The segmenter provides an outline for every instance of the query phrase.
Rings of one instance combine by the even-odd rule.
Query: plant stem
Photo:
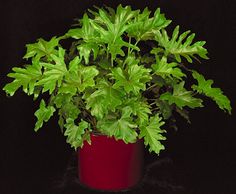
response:
[[[107,48],[105,47],[106,48],[107,60],[109,60],[109,53]]]
[[[188,68],[182,63],[179,63],[177,64],[185,70],[189,72],[192,72],[192,70]]]
[[[192,94],[192,96],[194,96],[198,94],[198,92],[197,91],[193,91]]]
[[[149,104],[151,106],[156,104],[156,102],[151,102],[153,103]]]
[[[129,56],[130,52],[130,47],[128,47],[128,55],[126,56]],[[129,37],[129,44],[131,44],[131,37]]]
[[[90,121],[92,125],[94,130],[96,130],[96,119],[91,115],[90,111],[89,111],[86,109],[83,110],[87,113],[87,114],[89,118],[89,122]]]
[[[138,39],[134,45],[135,46],[137,46],[138,42],[139,44],[140,39]],[[132,53],[133,49],[134,48],[131,48],[130,53]]]
[[[156,72],[154,72],[150,75],[152,76],[156,74]]]
[[[149,100],[156,101],[158,99],[147,99]]]
[[[158,85],[156,84],[154,84],[152,85],[146,89],[146,91],[151,89],[156,86]]]
[[[111,56],[111,65],[113,68],[113,56]]]
[[[155,107],[157,108],[153,108],[152,111],[159,110],[159,107]]]
[[[82,101],[84,100],[79,101],[82,103],[79,103],[83,106],[81,107],[86,114],[87,114],[88,118],[88,119],[92,125],[93,129],[96,130],[97,130],[96,127],[96,119],[92,116],[90,111],[86,109],[86,106],[84,102]]]

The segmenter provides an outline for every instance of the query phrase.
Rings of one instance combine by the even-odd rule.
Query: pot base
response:
[[[89,191],[94,192],[99,192],[104,193],[109,192],[113,193],[128,192],[132,190],[138,190],[138,189],[143,182],[143,180],[142,179],[133,186],[132,186],[128,188],[117,190],[99,189],[93,188],[88,185],[87,185],[83,183],[78,179],[78,182],[76,182],[80,185],[79,186]]]
[[[83,148],[78,150],[78,172],[80,183],[85,186],[95,190],[106,191],[114,191],[128,190],[136,186],[140,181],[143,175],[143,141],[139,140],[135,143],[126,144],[121,140],[116,141],[114,138],[110,138],[104,135],[97,135],[91,134],[91,146],[85,141]]]

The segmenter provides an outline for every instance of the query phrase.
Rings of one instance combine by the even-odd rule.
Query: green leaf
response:
[[[73,95],[72,94],[64,93],[58,93],[57,95],[52,98],[51,99],[50,103],[53,104],[51,103],[55,104],[56,108],[58,109],[58,113],[59,117],[58,123],[62,131],[63,131],[65,120],[69,118],[74,119],[74,120],[78,118],[80,113],[80,110],[77,104],[74,99]]]
[[[77,119],[80,113],[80,109],[79,108],[78,103],[75,99],[75,96],[74,96],[70,94],[64,93],[59,93],[61,94],[57,94],[51,101],[51,103],[54,103],[59,110],[59,115],[63,116],[65,119],[70,118],[75,119],[73,120]]]
[[[82,39],[83,41],[82,43],[77,46],[77,48],[79,52],[80,58],[84,58],[85,62],[86,65],[87,63],[88,65],[91,52],[93,51],[93,56],[95,61],[96,58],[99,50],[99,45],[101,41],[99,38],[98,34],[92,26],[87,14],[84,14],[83,18],[81,21],[82,27],[80,28],[72,29],[68,31],[67,36],[77,39]]]
[[[95,43],[83,43],[78,46],[77,47],[78,50],[81,58],[83,57],[85,61],[85,64],[88,64],[89,63],[89,59],[90,57],[91,51],[93,51],[94,59],[95,60],[97,56],[99,49],[98,45]]]
[[[171,23],[171,20],[167,20],[164,15],[160,13],[160,9],[159,8],[155,11],[154,16],[155,17],[150,17],[150,13],[152,13],[147,9],[149,8],[145,8],[142,13],[141,13],[137,15],[136,16],[130,24],[129,27],[126,31],[127,31],[129,36],[133,37],[137,40],[153,40],[157,31],[166,27]]]
[[[87,88],[95,86],[95,82],[94,78],[99,74],[99,72],[95,66],[83,66],[82,64],[78,63],[77,66],[75,64],[74,67],[70,69],[68,74],[66,74],[65,78],[65,82],[62,87],[66,87],[67,89],[68,90],[73,92],[73,87],[78,89],[79,92],[82,92]]]
[[[70,118],[66,120],[66,124],[64,125],[66,129],[64,135],[67,136],[67,143],[69,143],[75,150],[79,147],[83,147],[84,137],[82,137],[86,134],[86,130],[90,130],[90,126],[89,123],[83,120],[82,119],[78,126],[76,125],[75,124],[73,119]],[[86,140],[89,141],[89,139]],[[87,139],[87,136],[86,137]]]
[[[124,41],[123,41],[121,37],[118,37],[114,42],[110,43],[108,43],[108,50],[111,54],[112,55],[112,59],[115,59],[117,55],[124,56],[125,56],[125,54],[123,50],[122,51],[122,47],[125,47],[132,48],[139,51],[139,48],[131,44]]]
[[[56,51],[55,47],[57,47],[59,42],[59,38],[56,38],[55,36],[53,37],[52,37],[50,41],[45,41],[44,39],[40,38],[37,43],[29,44],[26,45],[27,49],[27,51],[24,57],[22,57],[26,59],[34,57],[38,60],[41,58],[45,56],[49,59],[51,54],[55,54]]]
[[[182,80],[183,77],[186,77],[186,75],[182,72],[180,68],[176,67],[178,66],[178,63],[173,62],[168,64],[167,59],[164,55],[161,60],[157,61],[157,63],[152,65],[152,67],[156,75],[158,75],[164,78],[165,79],[167,77],[172,78],[172,77],[176,78],[180,80]]]
[[[138,126],[133,123],[131,116],[132,111],[130,107],[124,107],[122,111],[122,116],[119,118],[106,118],[98,121],[97,126],[98,129],[103,133],[111,137],[112,136],[113,136],[117,139],[121,139],[126,143],[134,143],[136,140],[138,135],[135,129]]]
[[[112,69],[112,78],[116,80],[115,85],[114,83],[114,88],[124,87],[125,91],[128,93],[132,92],[136,95],[140,93],[138,92],[141,90],[145,90],[146,88],[146,83],[151,80],[150,72],[151,70],[142,66],[137,65],[133,65],[129,67],[128,66],[127,75],[125,75],[125,73],[120,67]]]
[[[139,57],[141,64],[153,64],[155,62],[155,58],[152,56],[148,54],[144,54],[144,55]]]
[[[160,98],[162,100],[166,100],[171,106],[171,104],[175,104],[180,108],[182,109],[183,107],[187,106],[191,108],[202,107],[202,100],[197,98],[193,97],[193,92],[191,91],[187,91],[184,87],[184,83],[186,82],[182,82],[174,86],[173,93],[167,92],[161,95]]]
[[[133,99],[129,99],[126,103],[126,107],[127,106],[131,107],[132,111],[132,114],[136,116],[137,116],[137,123],[140,127],[141,126],[145,124],[149,121],[149,114],[151,114],[150,106],[148,105],[146,101],[136,98],[131,98]]]
[[[70,100],[71,102],[73,96],[71,94],[67,94],[61,93],[63,94],[58,94],[51,99],[51,102],[55,104],[56,108],[59,109],[65,104],[70,103]]]
[[[157,99],[156,101],[156,105],[159,109],[159,111],[165,120],[169,119],[171,117],[172,113],[172,109],[173,109],[171,105],[170,106],[168,102]]]
[[[44,68],[44,72],[42,78],[35,84],[38,86],[42,86],[43,88],[42,92],[50,91],[49,92],[49,94],[53,94],[51,93],[55,90],[56,86],[60,87],[63,79],[66,73],[67,73],[67,69],[64,59],[65,50],[61,48],[60,47],[57,55],[53,55],[52,53],[51,57],[52,57],[55,64],[47,63],[40,62],[40,66],[41,64]]]
[[[81,29],[82,28],[76,28],[74,29],[70,29],[66,34],[66,36],[71,37],[75,39],[79,39],[83,38],[83,33]]]
[[[156,115],[152,117],[151,116],[149,124],[146,126],[144,126],[140,127],[140,131],[139,138],[144,138],[144,144],[147,146],[149,146],[149,150],[150,152],[154,151],[155,153],[159,155],[160,151],[165,149],[164,146],[165,145],[162,145],[160,141],[166,139],[161,133],[167,132],[166,131],[161,129],[160,127],[164,125],[164,121],[163,123],[161,116],[160,118],[159,115]]]
[[[140,64],[140,59],[136,58],[135,54],[132,53],[132,54],[127,55],[126,59],[125,57],[125,61],[122,61],[121,64],[122,66],[126,66],[125,65],[130,67],[134,65]]]
[[[76,87],[73,85],[66,83],[61,83],[63,84],[59,87],[61,88],[58,88],[58,94],[67,94],[76,95],[77,91],[78,91]]]
[[[122,7],[120,4],[117,8],[116,13],[110,9],[109,8],[109,12],[103,9],[98,9],[98,13],[96,13],[94,14],[96,23],[95,26],[94,26],[98,31],[104,35],[107,34],[111,34],[113,38],[113,42],[114,41],[116,37],[120,37],[124,32],[128,26],[127,25],[129,21],[131,21],[132,17],[133,19],[138,12],[139,11],[132,11],[130,6]],[[100,28],[103,26],[105,26],[104,28]],[[97,26],[96,24],[100,25],[101,26]]]
[[[66,36],[73,37],[71,38],[78,39],[82,39],[87,43],[96,42],[100,40],[96,37],[98,37],[94,29],[91,24],[87,14],[85,13],[80,21],[80,22],[82,26],[81,28],[70,29],[66,34]]]
[[[175,107],[176,112],[177,112],[185,119],[187,119],[185,120],[189,123],[191,123],[189,116],[189,112],[187,110],[178,108],[179,107]]]
[[[80,113],[80,111],[79,107],[74,104],[73,102],[70,102],[65,104],[61,107],[60,111],[66,119],[67,118],[77,119]]]
[[[160,46],[165,48],[167,54],[169,54],[174,55],[177,61],[181,63],[181,56],[185,58],[186,58],[189,63],[192,63],[192,58],[195,58],[195,55],[197,55],[201,57],[201,58],[208,59],[207,55],[207,51],[208,50],[203,47],[205,45],[205,41],[199,41],[192,44],[193,39],[195,35],[194,33],[189,36],[188,35],[191,31],[187,31],[183,33],[179,36],[179,26],[178,26],[174,29],[171,40],[167,33],[164,29],[156,32],[156,40],[159,44]],[[182,41],[186,38],[185,42]]]
[[[3,89],[8,95],[13,96],[17,90],[21,87],[21,82],[19,80],[16,80],[12,81],[12,82],[5,85]]]
[[[77,55],[71,62],[70,60],[69,66],[69,70],[66,72],[64,81],[60,87],[59,89],[58,87],[58,94],[71,94],[72,96],[76,94],[77,90],[77,89],[73,84],[65,82],[71,79],[72,78],[77,77],[78,71],[80,66],[81,60]]]
[[[69,72],[73,73],[71,72],[77,72],[79,69],[79,67],[81,63],[82,59],[77,56],[75,58],[69,62]]]
[[[219,108],[225,111],[226,109],[230,115],[231,114],[232,106],[231,108],[230,101],[227,96],[225,96],[220,88],[212,88],[213,80],[205,80],[204,76],[200,74],[195,71],[193,71],[192,76],[197,80],[198,84],[199,85],[193,85],[192,88],[198,92],[198,93],[206,95],[208,97],[209,97],[215,101]]]
[[[117,9],[114,18],[109,15],[112,12],[107,12],[103,9],[99,9],[97,15],[95,12],[95,19],[90,21],[91,24],[95,30],[99,35],[99,38],[103,44],[107,44],[107,48],[109,52],[112,56],[112,59],[115,59],[117,55],[125,56],[124,55],[124,51],[123,53],[122,47],[126,47],[136,49],[134,50],[138,50],[140,49],[136,46],[130,43],[126,42],[122,39],[122,36],[125,31],[128,27],[128,23],[137,13],[137,11],[132,11],[130,7],[131,6],[122,7],[120,4]]]
[[[103,96],[99,95],[98,96],[94,95],[92,96],[88,98],[87,97],[87,102],[86,109],[91,109],[91,114],[97,118],[98,119],[102,119],[107,112],[108,111],[105,107],[100,104],[100,101],[103,101]]]
[[[43,122],[47,122],[51,117],[55,111],[55,108],[52,106],[47,106],[47,108],[44,100],[41,100],[40,104],[40,108],[35,112],[35,116],[37,117],[37,122],[36,122],[34,130],[37,132],[39,128],[41,128],[43,124]]]
[[[122,26],[123,26],[127,23],[138,14],[138,11],[132,11],[130,6],[128,6],[122,7],[121,3],[117,8],[115,18],[115,24],[117,25],[113,26],[115,31],[116,28],[114,27],[118,25],[121,28],[116,30],[118,31],[121,30],[120,34],[122,31]]]
[[[115,111],[116,107],[122,104],[122,98],[124,97],[124,93],[120,90],[116,89],[113,88],[111,84],[110,84],[104,80],[101,80],[98,85],[98,89],[85,99],[87,103],[86,108],[89,109],[91,108],[91,114],[97,118],[101,119],[105,115],[107,114],[109,110],[114,111]]]
[[[23,87],[23,91],[29,95],[31,95],[33,94],[35,90],[35,86],[38,79],[40,79],[42,74],[41,70],[41,66],[37,63],[33,62],[33,65],[29,65],[24,68],[20,68],[16,67],[12,68],[13,72],[8,74],[8,77],[10,77],[14,79],[11,83],[6,84],[4,88],[3,89],[5,92],[11,96],[22,86]]]

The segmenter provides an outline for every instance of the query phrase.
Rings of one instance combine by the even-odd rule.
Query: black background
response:
[[[206,1],[202,0],[194,1],[181,0],[139,1],[130,0],[122,1],[96,1],[88,0],[84,1],[74,0],[59,1],[53,0],[27,0],[10,0],[4,3],[0,2],[1,14],[1,43],[0,76],[1,89],[9,80],[6,76],[13,66],[23,64],[22,56],[25,52],[25,44],[33,42],[40,37],[47,39],[53,36],[65,33],[73,22],[73,18],[82,16],[85,10],[95,5],[100,6],[104,4],[114,7],[121,3],[125,6],[129,4],[134,8],[144,9],[147,5],[152,11],[160,6],[166,17],[173,20],[172,27],[179,24],[183,31],[190,29],[197,34],[196,39],[207,41],[206,47],[209,52],[210,60],[205,61],[201,64],[197,63],[193,65],[207,77],[215,80],[215,86],[223,88],[224,93],[232,100],[233,114],[229,116],[218,109],[213,102],[206,100],[206,108],[191,111],[192,125],[187,124],[180,118],[177,123],[179,127],[178,132],[168,131],[168,139],[165,143],[167,149],[161,153],[160,157],[146,153],[146,162],[155,161],[168,156],[172,160],[179,183],[188,189],[188,193],[227,194],[236,193],[236,162],[235,158],[236,148],[235,138],[236,134],[234,124],[235,118],[235,104],[236,92],[235,88],[236,52],[235,46],[236,32],[236,7],[233,0],[216,1],[210,0]],[[32,99],[21,92],[17,92],[13,98],[7,98],[4,92],[0,91],[1,124],[0,131],[0,194],[24,194],[51,193],[50,188],[56,177],[60,177],[65,171],[69,159],[73,151],[65,142],[65,139],[58,129],[56,117],[52,119],[36,134],[33,130],[35,121],[34,112],[38,105],[38,100],[35,104]],[[85,193],[86,189],[81,191],[79,186],[73,193]],[[142,193],[152,193],[142,189]]]

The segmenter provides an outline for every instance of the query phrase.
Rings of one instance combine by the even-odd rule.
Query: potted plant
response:
[[[117,190],[129,188],[137,184],[142,175],[142,144],[148,147],[150,152],[160,153],[164,148],[161,141],[165,139],[165,125],[173,116],[172,112],[176,112],[189,121],[188,110],[204,106],[201,96],[206,96],[212,99],[222,110],[232,113],[229,99],[225,96],[220,88],[212,87],[213,81],[205,79],[203,75],[194,70],[192,63],[198,62],[199,58],[208,59],[204,41],[194,42],[195,34],[188,31],[179,33],[179,26],[175,27],[172,33],[167,33],[166,29],[171,22],[161,13],[159,7],[153,15],[146,7],[143,11],[137,10],[132,10],[130,6],[123,7],[119,5],[115,10],[109,7],[97,8],[84,14],[82,19],[78,19],[78,24],[62,36],[54,36],[48,41],[41,38],[35,43],[26,45],[27,51],[24,57],[28,62],[24,67],[14,67],[7,76],[14,79],[3,88],[10,97],[20,88],[28,95],[32,95],[35,100],[41,99],[39,108],[35,113],[37,120],[34,130],[37,132],[54,114],[58,114],[58,123],[69,144],[79,153],[79,178],[82,183],[92,188],[106,190]]]

